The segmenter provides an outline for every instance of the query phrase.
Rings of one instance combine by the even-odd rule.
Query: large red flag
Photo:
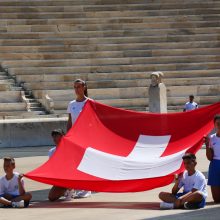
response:
[[[215,114],[220,113],[220,103],[218,103],[189,112],[163,114],[143,113],[124,110],[111,107],[89,100],[86,104],[82,112],[74,125],[62,140],[54,155],[48,161],[38,168],[24,175],[31,179],[48,184],[70,188],[82,189],[102,192],[131,192],[148,190],[166,185],[171,183],[175,173],[179,173],[183,172],[182,155],[186,152],[196,153],[200,148],[203,142],[203,136],[208,134],[213,129],[213,118]]]

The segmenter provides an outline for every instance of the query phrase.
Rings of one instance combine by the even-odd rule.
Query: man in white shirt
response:
[[[194,97],[195,96],[191,95],[189,97],[189,102],[186,103],[183,110],[185,113],[185,111],[189,111],[194,110],[198,108],[198,104],[195,102],[194,101]]]
[[[16,172],[14,172],[15,166],[15,162],[14,158],[8,157],[6,157],[2,160],[4,160],[4,165],[5,176],[1,177],[0,180],[0,206],[3,207],[8,207],[19,208],[28,207],[30,201],[32,197],[30,193],[26,193],[24,186],[24,184],[23,175],[20,174]]]
[[[196,164],[197,164],[195,155],[190,153],[187,153],[182,157],[186,171],[184,171],[183,176],[180,178],[176,177],[175,179],[175,183],[172,189],[172,193],[166,192],[162,192],[159,194],[159,198],[163,201],[160,205],[161,210],[162,209],[171,209],[176,208],[195,209],[202,208],[206,205],[207,192],[206,187],[207,189],[207,185],[205,177],[201,172],[195,169]],[[183,186],[183,191],[182,193],[178,193],[179,191]]]

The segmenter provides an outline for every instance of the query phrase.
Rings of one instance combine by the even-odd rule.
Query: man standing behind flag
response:
[[[68,117],[67,130],[68,132],[77,119],[83,109],[83,108],[85,104],[89,98],[88,97],[87,86],[86,82],[80,79],[78,79],[74,81],[74,89],[76,97],[76,99],[70,102],[67,109]],[[91,196],[91,191],[79,190],[81,191],[77,191],[76,194],[75,198],[86,198],[90,196]]]
[[[194,95],[190,95],[189,97],[189,101],[185,104],[183,111],[184,112],[194,110],[198,108],[198,104],[195,102],[194,101]]]

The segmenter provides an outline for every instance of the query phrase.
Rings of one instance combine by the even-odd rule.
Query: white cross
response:
[[[125,180],[140,179],[158,177],[167,175],[178,170],[182,163],[182,157],[187,149],[171,155],[162,157],[161,156],[165,150],[169,142],[171,137],[170,135],[164,136],[154,136],[140,135],[137,142],[135,146],[131,152],[127,157],[119,156],[103,152],[90,147],[87,148],[81,161],[77,169],[85,173],[101,178],[109,180]]]

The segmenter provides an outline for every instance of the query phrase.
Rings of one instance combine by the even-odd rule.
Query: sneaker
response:
[[[184,208],[187,209],[198,209],[199,208],[198,204],[194,203],[186,202],[184,204]]]
[[[81,190],[77,192],[74,198],[87,198],[91,196],[91,191]]]
[[[174,203],[170,203],[162,202],[160,204],[160,209],[166,210],[169,209],[174,209]]]
[[[64,195],[65,199],[63,200],[67,201],[71,201],[74,197],[75,191],[73,190],[66,190],[65,194]]]
[[[15,208],[24,208],[24,200],[22,200],[18,202],[12,202],[12,207]]]

